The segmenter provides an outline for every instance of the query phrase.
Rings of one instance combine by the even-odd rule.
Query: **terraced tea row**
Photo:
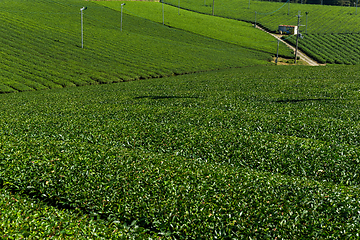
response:
[[[340,64],[359,64],[360,62],[359,56],[360,52],[360,43],[359,45],[360,34],[325,34],[321,35],[317,34],[306,34],[299,42],[299,49],[307,54],[317,61],[321,63]],[[287,41],[294,45],[297,43],[295,37],[286,37]]]
[[[308,55],[320,63],[357,64],[360,48],[356,42],[360,31],[358,23],[359,17],[356,8],[343,7],[339,6],[326,6],[318,5],[275,2],[253,1],[236,1],[229,0],[219,3],[215,3],[214,8],[216,15],[228,18],[237,19],[254,23],[261,26],[271,32],[277,32],[279,25],[297,25],[299,12],[301,16],[300,20],[300,32],[304,35],[304,39],[300,39],[299,44],[300,49]],[[207,14],[211,14],[212,8],[212,2],[207,4],[203,1],[189,1],[185,0],[180,3],[180,7]],[[170,0],[165,2],[174,6],[178,6],[179,2]],[[295,41],[294,37],[286,38],[288,42],[295,45]]]
[[[258,1],[236,0],[227,0],[225,1],[215,2],[214,9],[215,15],[233,19],[237,19],[254,23],[255,21],[255,11],[256,13],[256,22],[270,31],[274,32],[278,30],[278,25],[284,24],[287,25],[297,25],[297,16],[300,10],[302,17],[301,25],[307,24],[306,33],[320,34],[329,33],[360,33],[360,28],[358,24],[359,15],[354,7],[331,6],[307,4],[293,3]],[[212,1],[208,0],[181,0],[180,7],[207,14],[212,14]],[[174,0],[166,0],[165,2],[174,6],[178,6],[180,1]],[[302,29],[305,33],[305,28]]]
[[[250,49],[266,52],[274,56],[277,50],[277,42],[275,38],[268,34],[255,28],[249,23],[225,18],[215,17],[184,10],[179,11],[176,7],[165,5],[164,8],[164,18],[163,20],[162,7],[161,3],[129,1],[124,8],[123,6],[123,11],[129,14],[147,19],[162,24],[164,19],[164,25],[180,29],[211,38],[231,43]],[[117,1],[97,1],[98,4],[120,11],[121,11],[121,5],[125,2]],[[294,57],[292,53],[282,42],[279,47],[279,55],[288,58]]]
[[[50,203],[79,209],[82,213],[100,217],[107,221],[111,230],[121,229],[122,225],[134,224],[148,237],[167,237],[193,239],[197,237],[214,238],[254,237],[287,238],[297,237],[324,238],[356,237],[360,228],[359,217],[355,213],[359,211],[359,132],[359,97],[360,81],[357,66],[338,66],[314,68],[273,66],[261,68],[257,67],[106,85],[14,94],[1,96],[0,119],[0,177],[5,188],[11,189],[43,199]]]
[[[0,16],[2,21],[0,41],[2,45],[0,69],[0,92],[9,92],[35,90],[80,85],[105,83],[164,76],[215,69],[267,64],[270,58],[269,54],[246,49],[235,45],[203,37],[179,30],[167,28],[144,19],[126,14],[126,24],[121,32],[118,25],[120,13],[90,2],[86,3],[88,8],[84,14],[84,49],[81,49],[80,19],[79,6],[83,6],[84,2],[73,0],[60,2],[44,1],[11,1],[3,6]]]

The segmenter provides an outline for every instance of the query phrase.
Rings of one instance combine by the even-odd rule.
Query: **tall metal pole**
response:
[[[356,2],[356,13],[355,13],[357,16],[357,10],[358,4],[358,0]]]
[[[81,48],[83,48],[83,9],[81,9]]]
[[[298,17],[297,31],[296,46],[295,55],[295,59],[294,63],[296,64],[297,60],[298,44],[298,41],[300,33],[299,30],[300,22],[300,18],[301,16],[299,12]]]
[[[164,26],[164,3],[162,0],[162,12],[163,24]]]
[[[83,11],[87,9],[87,7],[83,7],[80,9],[81,13],[81,48],[83,48]]]
[[[277,64],[278,60],[279,46],[279,44],[280,40],[278,38],[277,45],[277,51],[275,63]]]
[[[121,32],[122,30],[122,24],[123,20],[122,22],[123,18],[123,7],[125,4],[126,3],[122,3],[121,6]]]
[[[256,28],[256,22],[257,12],[255,10],[255,19],[254,28]]]
[[[213,0],[212,10],[212,14],[214,17],[214,1],[216,0]]]
[[[290,0],[289,0],[288,5],[288,14],[286,15],[289,15],[290,11]]]

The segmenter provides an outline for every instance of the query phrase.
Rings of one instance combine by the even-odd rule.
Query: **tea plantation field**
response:
[[[252,24],[227,18],[209,16],[177,8],[170,5],[164,5],[164,25],[180,29],[204,36],[231,43],[247,48],[269,53],[273,55],[277,48],[277,40],[270,35],[253,27]],[[163,23],[162,4],[158,2],[150,2],[128,1],[124,2],[120,1],[97,1],[98,4],[120,11],[121,11],[121,4],[125,3],[122,11],[132,15],[142,17],[161,24]],[[289,58],[293,57],[292,51],[281,42],[279,49],[279,55]],[[126,18],[124,18],[124,25],[126,21]]]
[[[358,66],[307,67],[269,66],[234,69],[131,82],[0,95],[0,179],[2,187],[0,237],[79,238],[155,238],[193,239],[197,237],[208,239],[250,238],[255,239],[276,238],[329,239],[358,238],[360,227],[359,181],[360,177],[359,157],[360,153],[359,124],[360,82]]]
[[[255,21],[255,11],[256,13],[256,23],[269,31],[274,32],[278,31],[278,25],[297,25],[298,20],[297,15],[301,14],[300,30],[304,38],[299,40],[299,49],[315,60],[321,63],[352,64],[359,64],[360,60],[359,56],[360,48],[358,44],[358,40],[360,31],[359,18],[360,14],[355,7],[330,6],[294,3],[255,1],[245,1],[246,0],[239,1],[227,0],[225,1],[215,2],[214,9],[216,16],[221,16],[227,18],[237,19],[254,23]],[[212,1],[194,0],[181,0],[180,7],[207,14],[212,14]],[[166,0],[165,2],[174,6],[178,6],[180,1],[174,0]],[[295,45],[295,37],[284,37],[288,42]]]
[[[307,33],[319,34],[330,33],[360,33],[360,26],[358,23],[360,14],[360,10],[357,12],[355,7],[349,7],[321,5],[280,2],[254,1],[250,1],[250,6],[248,0],[225,0],[223,1],[215,1],[214,10],[215,15],[233,19],[237,19],[254,23],[255,21],[255,12],[257,12],[256,17],[256,22],[270,31],[276,32],[279,25],[297,25],[297,17],[299,10],[302,16],[301,26],[306,24],[306,12],[308,12],[308,22]],[[180,0],[180,7],[207,14],[212,14],[212,0]],[[179,6],[179,0],[167,0],[163,1],[174,6]]]
[[[304,52],[309,56],[320,63],[339,64],[347,64],[347,65],[360,63],[360,43],[359,45],[360,34],[343,34],[306,34],[299,42],[299,49]],[[295,46],[296,44],[296,38],[292,36],[293,37],[286,37],[286,41],[290,43]]]
[[[273,53],[255,50],[178,29],[166,27],[143,18],[124,14],[124,25],[121,32],[120,19],[120,12],[104,7],[92,2],[76,0],[61,0],[57,1],[43,0],[12,0],[0,3],[0,18],[2,22],[0,28],[0,93],[37,90],[106,83],[176,75],[185,73],[268,64],[272,56],[276,54],[276,44],[269,42],[273,47]],[[81,26],[80,9],[83,5],[88,7],[83,16],[84,26],[84,48],[81,48]]]

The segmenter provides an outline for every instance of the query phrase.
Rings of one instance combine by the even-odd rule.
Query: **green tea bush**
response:
[[[0,177],[3,187],[52,205],[78,210],[80,215],[99,219],[112,230],[133,226],[146,237],[182,239],[207,238],[308,238],[313,239],[356,238],[359,231],[359,157],[360,153],[359,126],[359,86],[358,66],[314,67],[253,67],[157,79],[14,94],[1,95],[0,142]]]
[[[1,213],[0,220],[0,237],[4,239],[38,238],[69,239],[83,239],[88,238],[107,239],[111,238],[126,239],[134,239],[144,236],[138,227],[134,225],[126,225],[112,224],[109,228],[109,224],[99,219],[93,218],[88,215],[84,215],[77,209],[60,209],[33,198],[14,192],[4,189],[0,189],[0,207]]]
[[[250,23],[225,18],[208,16],[181,9],[181,13],[175,6],[166,5],[164,9],[164,17],[165,25],[194,33],[245,47],[245,48],[257,50],[275,55],[277,50],[276,45],[276,40],[270,35],[253,27]],[[146,2],[135,2],[126,2],[126,7],[123,8],[123,11],[131,15],[142,17],[158,23],[162,23],[162,3]],[[100,1],[96,3],[116,10],[121,12],[121,1]],[[291,50],[282,43],[279,46],[279,56],[289,57],[293,56]]]
[[[293,3],[260,1],[236,0],[226,0],[219,2],[215,2],[214,9],[214,14],[218,16],[240,20],[253,23],[255,22],[255,12],[257,12],[256,17],[257,24],[272,32],[276,32],[280,24],[289,25],[297,25],[298,20],[297,16],[300,11],[301,17],[301,25],[309,24],[307,27],[301,27],[301,32],[315,34],[350,33],[359,33],[359,26],[357,23],[357,15],[355,15],[356,9],[342,6],[330,6],[310,4]],[[212,15],[212,1],[196,0],[182,0],[180,3],[180,8],[189,9],[194,11]],[[167,0],[163,2],[178,7],[179,3],[177,0]],[[308,20],[306,23],[306,12],[308,12]]]
[[[0,83],[9,87],[3,91],[8,92],[8,88],[18,91],[25,91],[54,88],[72,87],[80,85],[119,82],[180,74],[246,66],[267,65],[271,59],[271,54],[252,49],[247,49],[241,46],[202,36],[178,29],[163,26],[140,17],[124,14],[124,25],[121,32],[119,23],[120,12],[104,7],[92,2],[86,2],[75,0],[57,2],[41,1],[24,1],[20,6],[16,0],[1,5],[2,9],[0,13],[2,23],[0,41],[2,46],[0,66]],[[80,8],[85,4],[88,8],[84,13],[84,49],[81,48]]]
[[[321,59],[325,60],[327,64],[328,63],[333,64],[333,63],[340,64],[346,63],[347,64],[359,64],[358,53],[360,44],[355,44],[350,46],[350,44],[344,44],[344,41],[351,43],[353,41],[358,38],[358,34],[326,34],[322,35],[316,34],[306,34],[303,39],[299,39],[299,49],[309,56],[318,61],[318,62],[322,62]],[[297,44],[296,43],[296,37],[286,38],[286,41],[293,45]]]

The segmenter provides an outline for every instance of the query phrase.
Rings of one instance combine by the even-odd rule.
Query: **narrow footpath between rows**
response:
[[[320,66],[320,64],[313,60],[304,53],[302,52],[298,49],[298,55],[300,58],[302,60],[306,62],[311,66]],[[257,28],[271,35],[277,39],[284,43],[291,49],[295,52],[295,47],[294,47],[288,43],[281,39],[281,35],[274,34],[267,31],[257,25],[256,28]]]

